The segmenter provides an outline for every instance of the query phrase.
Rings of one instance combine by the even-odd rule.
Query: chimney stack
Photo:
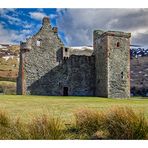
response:
[[[50,22],[49,17],[44,17],[42,23],[43,26],[49,26],[50,24]]]

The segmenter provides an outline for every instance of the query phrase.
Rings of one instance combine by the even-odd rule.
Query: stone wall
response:
[[[57,95],[64,95],[64,90],[66,87],[67,95],[78,96],[94,96],[95,84],[95,73],[94,57],[91,55],[88,56],[84,55],[77,55],[69,54],[69,49],[65,50],[66,49],[63,44],[59,38],[57,33],[51,26],[48,18],[43,18],[43,25],[38,33],[31,38],[27,39],[26,43],[22,43],[21,50],[21,54],[19,74],[17,86],[18,86],[18,90],[17,94],[46,95],[56,96]]]
[[[18,88],[21,87],[21,89],[24,88],[19,85],[22,83],[22,76],[23,72],[24,74],[25,83],[23,84],[26,90],[27,91],[23,94],[30,94],[30,86],[38,80],[52,69],[57,66],[59,62],[57,60],[56,52],[62,47],[64,46],[60,39],[59,38],[57,33],[55,33],[50,24],[49,19],[45,17],[43,20],[43,24],[41,28],[37,34],[30,38],[26,40],[26,46],[24,43],[23,45],[20,52],[21,56],[19,57],[22,57],[22,54],[24,58],[21,58],[20,61],[20,65],[18,81]],[[19,94],[21,93],[19,89],[17,93]],[[24,71],[22,71],[22,67],[24,67]],[[29,46],[29,50],[28,48]]]
[[[106,52],[107,48],[107,40],[106,36],[104,36],[102,37],[101,35],[103,32],[99,30],[100,31],[94,31],[94,49],[95,57],[96,77],[96,88],[95,95],[98,96],[107,97],[107,92],[108,94],[107,89],[107,60],[106,56],[107,56]]]
[[[130,97],[130,38],[130,34],[126,33],[114,32],[109,32],[108,37],[108,97],[111,98],[126,98]]]
[[[94,49],[95,57],[96,77],[96,96],[100,96],[112,98],[125,98],[130,97],[130,42],[129,37],[130,39],[130,34],[128,33],[108,31],[109,32],[105,32],[98,30],[99,31],[94,31]]]
[[[95,87],[94,82],[95,82],[94,65],[94,57],[92,56],[89,57],[85,56],[74,56],[74,55],[69,58],[70,59],[63,60],[63,62],[55,67],[47,73],[42,77],[36,81],[29,87],[30,91],[30,94],[37,95],[49,95],[54,96],[59,95],[63,95],[64,87],[67,87],[68,89],[68,95],[73,96],[94,96],[94,91]]]

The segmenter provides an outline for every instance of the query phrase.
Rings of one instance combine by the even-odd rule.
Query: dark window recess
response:
[[[123,79],[124,78],[123,73],[122,71],[121,73],[121,78]]]
[[[117,47],[120,47],[120,43],[118,41],[117,43]]]
[[[68,52],[68,48],[65,48],[65,52]]]
[[[69,57],[64,57],[64,61],[66,61],[68,58]]]
[[[68,96],[68,87],[64,87],[63,90],[63,96]]]

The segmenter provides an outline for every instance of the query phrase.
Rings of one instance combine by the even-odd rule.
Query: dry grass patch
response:
[[[90,136],[96,132],[101,129],[104,121],[104,114],[103,112],[89,109],[81,109],[76,112],[75,113],[76,126],[81,133],[85,133]]]
[[[109,110],[106,115],[106,119],[104,123],[104,126],[108,131],[111,139],[145,139],[147,135],[148,131],[148,125],[143,113],[138,113],[134,112],[131,108],[127,107],[116,107],[114,108]]]
[[[56,117],[56,118],[52,116],[42,115],[41,117],[37,117],[32,120],[32,121],[29,125],[29,132],[31,136],[31,139],[49,139],[53,140],[58,139],[63,139],[64,137],[63,126],[64,124],[62,120],[58,117]]]

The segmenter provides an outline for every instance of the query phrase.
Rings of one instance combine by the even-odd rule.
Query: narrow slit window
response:
[[[118,41],[117,43],[117,47],[120,47],[120,43]]]
[[[121,78],[123,79],[124,78],[123,73],[122,71],[121,73]]]

